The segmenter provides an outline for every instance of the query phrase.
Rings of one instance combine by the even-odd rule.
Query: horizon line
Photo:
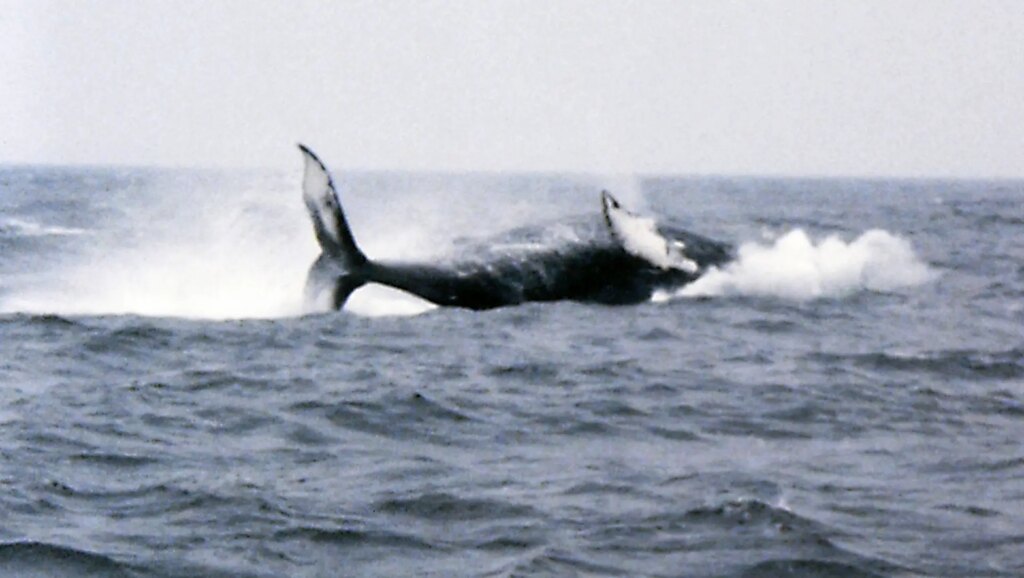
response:
[[[584,177],[659,179],[664,178],[675,178],[693,180],[707,179],[812,180],[895,181],[1014,182],[1024,181],[1024,175],[959,175],[955,174],[841,173],[734,172],[634,171],[608,171],[604,172],[573,169],[488,169],[366,167],[336,166],[331,168],[332,173],[375,174],[405,174],[429,176],[446,176],[487,177],[504,175],[535,176]],[[262,164],[202,164],[91,162],[11,161],[0,160],[0,169],[22,168],[84,169],[107,170],[151,170],[221,172],[262,171],[285,172],[292,170],[278,165]],[[301,164],[296,162],[295,171],[301,170]]]

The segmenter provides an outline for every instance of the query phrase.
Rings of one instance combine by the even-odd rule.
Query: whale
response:
[[[673,290],[692,282],[709,270],[733,259],[733,247],[685,230],[661,226],[652,218],[629,212],[609,191],[600,191],[601,217],[576,224],[568,240],[544,238],[526,228],[516,232],[531,242],[495,244],[475,256],[448,263],[402,262],[371,259],[359,248],[342,208],[341,199],[328,168],[309,147],[298,144],[304,160],[302,194],[321,252],[308,271],[304,296],[307,309],[341,310],[354,290],[371,283],[402,290],[439,306],[483,310],[526,303],[566,300],[611,305],[636,304],[650,300],[657,290]]]

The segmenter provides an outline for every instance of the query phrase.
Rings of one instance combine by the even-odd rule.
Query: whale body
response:
[[[410,263],[370,260],[359,248],[347,222],[339,196],[327,168],[309,148],[299,145],[304,158],[303,196],[321,252],[308,273],[305,292],[307,304],[322,303],[333,309],[341,309],[353,291],[370,282],[403,290],[438,305],[481,310],[536,301],[570,300],[608,304],[631,304],[646,301],[659,289],[672,290],[695,280],[709,268],[729,261],[733,252],[729,246],[686,231],[676,230],[667,233],[657,228],[654,220],[629,213],[607,190],[601,193],[603,220],[572,242],[548,244],[526,250],[495,252],[478,259],[448,264]]]

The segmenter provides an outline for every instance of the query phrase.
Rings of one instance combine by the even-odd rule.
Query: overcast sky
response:
[[[409,2],[183,1],[0,1],[0,162],[288,167],[296,163],[295,141],[310,145],[334,167],[355,169],[536,170],[632,173],[1024,177],[1024,2],[944,1],[665,1]]]

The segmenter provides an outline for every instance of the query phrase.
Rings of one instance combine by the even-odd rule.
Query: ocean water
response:
[[[731,577],[1022,576],[1024,568],[1024,182],[664,178],[610,179],[579,175],[336,174],[355,235],[370,256],[429,260],[457,253],[511,228],[538,225],[557,234],[564,219],[599,217],[599,190],[608,186],[627,206],[736,246],[738,261],[681,290],[658,293],[648,304],[615,307],[567,302],[525,305],[481,312],[436,308],[380,287],[360,289],[344,312],[308,312],[301,301],[305,272],[318,251],[300,199],[298,158],[294,173],[43,167],[0,167],[0,576],[262,577],[375,576],[660,576]]]

